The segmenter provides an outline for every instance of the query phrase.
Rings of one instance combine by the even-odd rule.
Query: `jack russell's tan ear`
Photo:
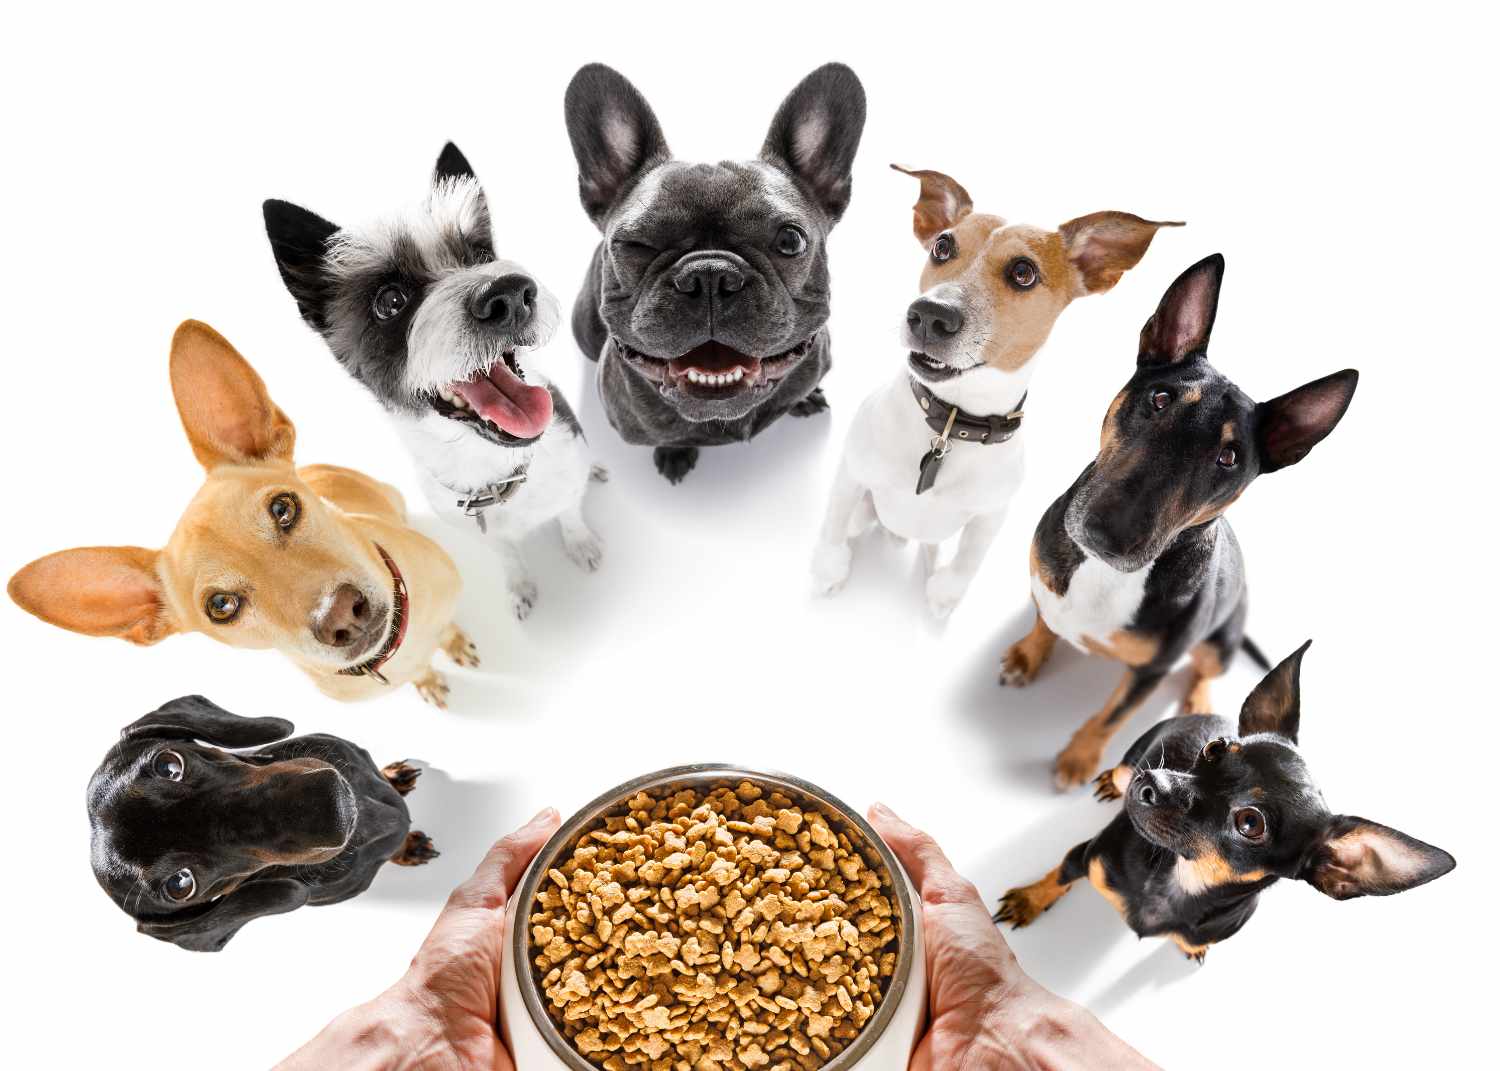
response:
[[[191,320],[181,323],[173,337],[170,359],[170,377],[177,408],[195,456],[207,470],[224,464],[251,464],[269,461],[291,462],[295,440],[295,427],[271,399],[259,374],[217,331],[203,323]]]
[[[18,606],[48,623],[85,635],[115,636],[140,645],[154,644],[178,630],[169,617],[157,568],[161,552],[137,547],[89,547],[61,551],[34,561],[12,576],[7,591]]]
[[[918,240],[925,245],[931,243],[940,233],[953,227],[972,212],[973,202],[967,191],[955,180],[943,173],[927,170],[912,170],[896,164],[890,164],[893,169],[919,179],[921,184],[918,201],[914,204],[913,230]]]
[[[1063,238],[1067,254],[1079,273],[1081,281],[1080,294],[1104,292],[1112,288],[1124,273],[1135,266],[1145,254],[1159,228],[1184,226],[1182,222],[1154,222],[1125,212],[1103,211],[1076,218],[1061,225],[1058,229]]]

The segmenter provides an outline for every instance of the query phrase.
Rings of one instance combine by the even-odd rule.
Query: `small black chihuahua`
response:
[[[1122,764],[1104,773],[1094,782],[1099,799],[1125,801],[1122,811],[1095,839],[1078,845],[1043,879],[1005,894],[994,921],[1027,926],[1084,876],[1120,913],[1137,936],[1169,936],[1188,957],[1201,962],[1210,946],[1235,934],[1254,913],[1260,892],[1280,878],[1304,880],[1335,900],[1403,892],[1448,873],[1456,863],[1447,852],[1365,819],[1330,812],[1297,748],[1300,713],[1300,666],[1310,640],[1268,674],[1245,701],[1238,724],[1212,715],[1183,715],[1160,722],[1133,744]]]
[[[335,736],[313,735],[287,739],[294,726],[283,718],[241,718],[196,695],[173,700],[126,727],[91,779],[87,796],[94,873],[101,886],[146,934],[193,951],[220,951],[244,924],[257,917],[342,901],[366,890],[386,860],[405,866],[426,863],[438,854],[427,836],[412,830],[404,796],[412,790],[421,770],[401,761],[378,770],[367,752]]]

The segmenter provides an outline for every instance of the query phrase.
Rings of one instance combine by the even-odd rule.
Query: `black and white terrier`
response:
[[[521,365],[522,357],[548,344],[560,320],[559,302],[517,263],[496,256],[485,193],[466,159],[451,142],[439,156],[426,202],[360,229],[342,228],[295,204],[269,199],[263,206],[267,234],[283,280],[305,320],[323,337],[343,367],[382,402],[418,463],[423,490],[439,516],[490,537],[505,560],[514,612],[524,620],[538,597],[521,553],[522,540],[532,529],[556,519],[566,554],[583,569],[593,571],[601,562],[602,545],[583,517],[582,505],[590,478],[606,479],[604,470],[591,465],[579,422],[558,390]]]

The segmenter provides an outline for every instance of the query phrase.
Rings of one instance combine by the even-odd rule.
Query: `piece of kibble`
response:
[[[823,813],[802,808],[782,793],[746,782],[710,791],[641,792],[574,842],[574,851],[548,872],[529,917],[535,973],[550,1015],[560,1031],[591,1064],[612,1071],[816,1071],[847,1047],[873,1015],[895,966],[899,935],[894,898],[883,870],[872,869],[854,845]]]

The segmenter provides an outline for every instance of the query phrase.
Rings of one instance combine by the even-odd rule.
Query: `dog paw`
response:
[[[818,595],[832,595],[843,587],[850,573],[852,560],[852,550],[846,542],[836,544],[820,544],[815,551],[812,566],[814,589]]]
[[[792,415],[800,417],[810,417],[829,410],[829,404],[822,388],[820,387],[815,389],[804,398],[792,406],[789,411]]]
[[[1105,771],[1094,779],[1094,797],[1101,802],[1119,801],[1123,796],[1124,785],[1128,785],[1134,771],[1131,767],[1122,765]]]
[[[654,449],[653,457],[658,472],[672,484],[680,483],[695,466],[699,455],[699,449],[695,447],[658,447]]]
[[[480,666],[480,660],[477,647],[457,626],[451,628],[450,633],[443,643],[443,650],[453,662],[462,667],[473,668]]]
[[[1024,687],[1033,681],[1040,669],[1040,663],[1032,659],[1023,641],[1013,645],[1005,654],[998,680],[1000,685],[1011,687]]]
[[[593,482],[606,483],[610,480],[610,473],[607,467],[601,464],[593,464],[590,469],[589,477]]]
[[[1100,763],[1100,752],[1098,748],[1071,744],[1057,756],[1054,772],[1054,784],[1060,790],[1065,791],[1080,787],[1094,777]]]
[[[381,776],[402,796],[409,794],[414,788],[417,780],[422,772],[421,768],[412,765],[406,760],[401,760],[387,765],[380,770]]]
[[[440,853],[435,847],[432,840],[425,834],[419,831],[413,830],[408,833],[399,851],[391,858],[391,862],[403,866],[414,866],[423,865],[438,857]]]
[[[512,583],[509,589],[512,603],[512,612],[518,621],[523,621],[527,619],[539,597],[537,585],[533,581],[526,580]]]
[[[1008,924],[1017,929],[1030,925],[1051,905],[1043,902],[1041,898],[1033,895],[1033,887],[1027,886],[1012,889],[1005,893],[1000,902],[998,908],[992,917],[995,924]]]
[[[564,550],[568,557],[581,569],[586,572],[596,572],[601,565],[603,556],[603,543],[591,532],[575,538],[564,537]]]
[[[426,673],[412,682],[422,699],[440,709],[447,709],[447,700],[450,693],[449,687],[444,677],[435,671],[430,670]]]
[[[1181,713],[1187,715],[1212,715],[1214,711],[1210,686],[1208,679],[1197,679],[1185,695]]]
[[[961,601],[968,587],[968,580],[950,569],[942,568],[934,572],[928,579],[926,585],[926,596],[930,612],[939,620],[946,619]]]

